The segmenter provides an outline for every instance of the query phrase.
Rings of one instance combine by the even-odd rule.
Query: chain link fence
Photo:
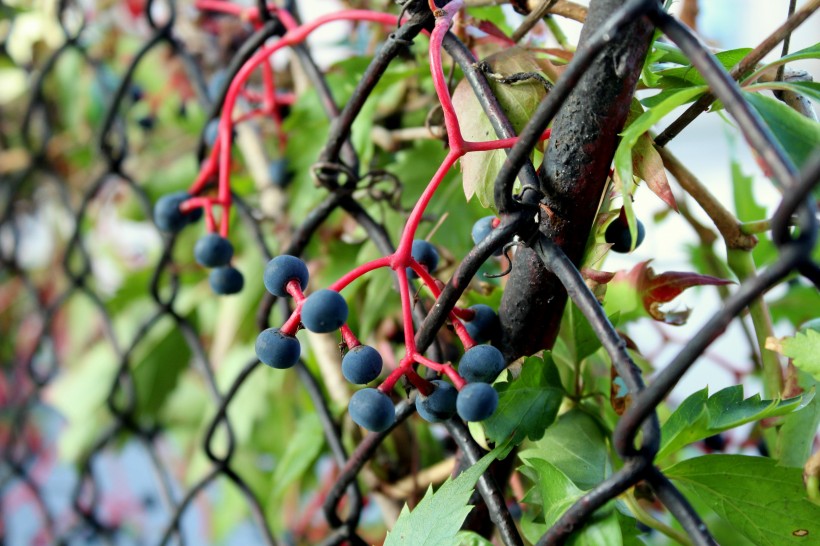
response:
[[[363,470],[377,455],[380,445],[415,412],[411,401],[398,402],[396,424],[385,432],[368,434],[352,445],[346,443],[331,395],[304,362],[296,366],[301,393],[306,393],[318,417],[332,460],[334,477],[298,525],[321,529],[321,537],[307,532],[301,538],[275,533],[253,484],[239,470],[250,462],[237,455],[237,431],[243,416],[230,411],[239,391],[264,373],[255,357],[246,359],[227,382],[219,379],[226,351],[213,349],[219,342],[217,322],[187,313],[185,287],[192,268],[180,258],[180,237],[137,231],[134,238],[160,241],[160,258],[154,263],[138,251],[122,258],[140,279],[135,289],[151,294],[150,305],[129,316],[129,327],[122,328],[118,297],[109,290],[111,272],[99,251],[112,224],[109,208],[120,200],[128,200],[134,217],[151,218],[154,197],[146,187],[148,156],[164,145],[179,154],[173,131],[160,130],[149,115],[136,120],[145,130],[134,134],[135,77],[147,57],[163,56],[171,89],[186,80],[186,92],[211,119],[217,116],[232,77],[260,46],[286,30],[260,1],[260,25],[232,27],[228,17],[208,19],[232,54],[230,61],[209,59],[191,36],[189,4],[149,0],[109,9],[117,17],[133,7],[142,42],[121,74],[113,76],[106,59],[117,47],[88,39],[102,21],[86,21],[81,6],[62,0],[57,9],[63,44],[46,55],[30,73],[29,103],[18,128],[3,122],[2,147],[26,150],[16,164],[8,153],[2,169],[2,274],[0,302],[3,333],[0,396],[3,402],[1,500],[6,520],[5,541],[24,536],[34,544],[203,544],[204,529],[220,509],[218,497],[211,510],[199,502],[228,488],[240,496],[250,516],[245,522],[250,542],[277,543],[365,544],[372,541],[360,530],[370,497],[363,493]],[[680,523],[694,544],[715,543],[697,513],[653,462],[660,440],[656,409],[699,355],[752,301],[796,271],[820,287],[820,270],[811,257],[817,238],[817,215],[811,193],[820,178],[820,156],[816,152],[799,172],[741,96],[731,76],[708,55],[690,32],[651,1],[631,0],[598,28],[533,115],[498,177],[497,187],[509,196],[515,174],[527,165],[530,150],[600,50],[619,37],[626,25],[646,17],[691,59],[784,191],[770,225],[780,258],[757,276],[745,281],[648,387],[614,328],[573,262],[545,235],[531,237],[534,250],[586,317],[633,396],[614,431],[613,444],[624,465],[572,505],[538,543],[559,544],[606,503],[639,482],[645,482]],[[189,359],[164,365],[192,368],[211,394],[207,406],[197,410],[209,420],[198,446],[207,461],[190,479],[190,454],[180,454],[166,433],[167,425],[152,408],[152,391],[185,387],[152,383],[133,362],[147,351],[161,351],[162,359],[181,349],[157,348],[154,331],[172,328]],[[433,19],[430,10],[415,10],[406,2],[411,17],[380,47],[351,102],[339,106],[307,46],[294,47],[294,61],[316,89],[326,111],[335,120],[317,173],[332,181],[342,174],[361,181],[358,159],[345,137],[383,71]],[[66,345],[103,344],[100,373],[107,417],[85,427],[87,449],[74,472],[55,460],[60,427],[48,389],[57,379],[78,372]],[[419,316],[418,346],[430,346],[468,282],[491,253],[521,231],[532,209],[522,197],[510,222],[464,257],[435,306]],[[339,208],[351,216],[386,255],[394,250],[386,227],[367,213],[343,184],[324,183],[326,198],[304,218],[288,228],[282,253],[301,255],[317,238],[327,218]],[[94,145],[68,150],[59,136],[66,130],[55,74],[67,64],[79,75],[89,74],[106,85],[86,102],[105,101],[90,126],[75,125]],[[251,243],[257,272],[272,256],[269,215],[238,193],[233,196],[242,231]],[[477,491],[504,544],[522,544],[502,488],[488,473],[478,482]],[[448,33],[443,46],[465,72],[487,113],[504,119],[470,53],[456,36]],[[65,237],[42,250],[54,260],[44,273],[26,262],[37,242],[31,238],[36,223],[52,226]],[[455,419],[445,424],[466,468],[483,454],[462,422]],[[253,322],[259,331],[266,328],[276,299],[267,294],[260,302]],[[206,75],[214,64],[228,65],[222,88],[208,90]],[[78,172],[70,167],[75,153],[93,153],[89,167]],[[140,483],[144,496],[119,494],[135,481]],[[139,464],[123,462],[123,449],[138,453]],[[204,158],[206,134],[200,135],[199,160]],[[77,301],[87,310],[82,317],[72,313]],[[32,522],[12,529],[10,520]],[[73,390],[80,406],[85,393]],[[249,320],[232,316],[244,328]]]

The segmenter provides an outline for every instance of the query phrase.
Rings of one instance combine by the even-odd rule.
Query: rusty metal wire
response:
[[[118,521],[103,512],[107,486],[100,467],[123,436],[132,440],[147,455],[153,474],[142,479],[151,481],[164,510],[164,521],[156,539],[158,543],[194,544],[181,521],[212,483],[228,480],[245,499],[261,543],[279,544],[250,485],[236,472],[234,426],[227,412],[239,389],[250,380],[260,363],[248,360],[226,390],[217,385],[215,367],[196,325],[177,310],[181,267],[174,259],[176,237],[167,237],[148,287],[154,306],[128,337],[117,332],[104,294],[98,286],[83,227],[93,220],[92,205],[110,182],[120,184],[137,197],[145,217],[151,217],[150,201],[127,160],[138,153],[127,140],[123,119],[132,78],[146,55],[165,46],[181,61],[209,118],[217,114],[230,77],[216,97],[208,97],[200,64],[175,33],[176,1],[167,0],[164,21],[154,20],[154,0],[145,6],[150,33],[111,93],[99,130],[98,157],[101,169],[83,185],[66,180],[51,149],[54,103],[44,88],[61,58],[76,52],[89,69],[99,70],[99,59],[95,59],[82,38],[90,24],[68,24],[74,6],[66,0],[59,4],[59,19],[66,41],[43,63],[30,88],[30,104],[23,118],[21,137],[31,159],[29,166],[3,176],[0,225],[11,241],[2,247],[3,282],[16,290],[15,300],[36,327],[34,336],[19,324],[6,325],[4,336],[33,336],[25,354],[3,354],[7,402],[3,409],[11,425],[1,453],[0,500],[6,513],[13,486],[22,486],[37,506],[42,542],[48,544],[112,543],[127,529],[129,515]],[[820,266],[810,258],[817,239],[817,214],[809,193],[818,183],[820,160],[817,153],[801,172],[794,167],[740,95],[736,84],[684,27],[661,11],[653,0],[631,0],[592,38],[538,109],[499,174],[495,198],[501,209],[509,212],[503,225],[462,259],[438,301],[427,313],[417,308],[419,350],[433,344],[455,302],[486,259],[531,223],[532,204],[513,201],[512,182],[519,173],[525,186],[538,187],[528,153],[595,56],[628,22],[645,15],[692,59],[756,151],[770,162],[775,179],[787,191],[771,223],[780,258],[757,277],[746,282],[648,387],[625,349],[625,345],[574,265],[550,239],[538,238],[535,247],[543,263],[558,277],[579,309],[585,314],[634,398],[615,430],[614,444],[625,465],[572,506],[538,544],[560,544],[601,506],[640,481],[647,482],[697,545],[715,544],[697,513],[653,464],[659,441],[657,406],[714,339],[747,305],[789,274],[797,271],[818,285]],[[88,300],[115,359],[116,372],[105,396],[110,422],[96,432],[93,447],[85,456],[66,499],[57,500],[37,469],[44,456],[41,443],[32,440],[32,430],[38,430],[39,414],[47,405],[45,390],[66,365],[51,347],[61,331],[60,314],[72,297]],[[209,389],[214,412],[201,445],[210,466],[184,491],[172,478],[164,448],[163,424],[138,415],[136,385],[131,359],[152,329],[162,320],[172,320],[193,355],[192,361]],[[302,364],[295,369],[319,416],[332,456],[340,471],[324,502],[324,515],[331,530],[322,544],[366,544],[357,532],[364,502],[357,479],[384,439],[415,411],[412,402],[398,404],[396,425],[386,432],[369,434],[348,454],[325,394],[310,370]],[[305,46],[294,50],[333,121],[330,138],[319,159],[345,173],[351,186],[361,179],[358,160],[347,138],[351,124],[386,67],[430,21],[430,13],[413,13],[376,55],[352,100],[339,108]],[[60,267],[48,287],[21,266],[21,237],[16,214],[38,188],[53,187],[71,224]],[[332,211],[342,208],[360,224],[384,254],[394,249],[387,231],[352,198],[351,191],[329,175],[321,179],[329,195],[294,231],[287,254],[299,255]],[[500,138],[513,135],[512,130],[469,51],[455,35],[447,35],[444,47],[462,68]],[[522,544],[496,482],[486,475],[477,486],[505,543]],[[278,21],[263,9],[265,24],[240,47],[227,71],[232,74],[264,40],[284,31]],[[236,195],[238,213],[264,260],[272,257],[257,214]],[[481,453],[461,422],[448,423],[450,435],[472,464]],[[265,329],[275,299],[269,295],[258,305],[257,328]],[[796,238],[790,228],[795,214],[800,228]],[[634,445],[639,431],[643,432],[639,446]]]

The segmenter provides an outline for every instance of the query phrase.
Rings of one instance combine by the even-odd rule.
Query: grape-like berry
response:
[[[473,422],[483,421],[493,414],[498,404],[498,394],[492,386],[486,383],[477,382],[468,384],[458,393],[456,402],[457,412],[460,417],[466,421]]]
[[[345,300],[338,292],[328,289],[322,289],[313,293],[304,301],[301,311],[302,322],[308,330],[318,333],[327,333],[332,332],[344,325],[348,315],[348,307]]]
[[[429,422],[440,422],[448,419],[456,413],[456,403],[458,392],[451,384],[443,380],[432,380],[435,390],[428,396],[419,393],[415,401],[416,410],[422,418]]]
[[[494,228],[493,224],[498,219],[494,216],[487,216],[476,221],[471,230],[471,237],[476,246],[488,236]],[[493,253],[496,256],[500,256],[503,249],[500,248]]]
[[[261,332],[257,337],[255,345],[256,354],[260,361],[269,366],[279,369],[286,369],[292,367],[298,362],[301,352],[301,348],[299,342],[294,336],[288,335],[275,328],[270,328]]]
[[[229,264],[234,252],[232,244],[228,240],[216,233],[208,233],[197,241],[194,248],[194,257],[199,264],[206,267],[219,267]]]
[[[439,254],[433,245],[427,241],[423,240],[414,240],[412,244],[411,255],[419,264],[426,268],[429,273],[433,273],[437,268],[439,261]],[[408,266],[407,273],[408,278],[413,279],[417,278],[416,273]]]
[[[465,322],[465,326],[472,339],[478,343],[485,343],[491,340],[500,330],[500,324],[498,316],[494,310],[489,306],[484,304],[477,304],[468,308],[475,312],[473,319]]]
[[[307,288],[309,276],[307,268],[303,261],[296,257],[288,255],[280,255],[269,261],[265,268],[263,279],[264,284],[267,290],[272,294],[279,297],[290,297],[285,288],[291,280],[298,280],[303,291]]]
[[[393,404],[388,396],[374,388],[365,388],[353,394],[350,400],[348,410],[350,416],[354,422],[366,429],[375,432],[380,432],[385,430],[391,426],[395,421],[395,412]]]
[[[212,270],[209,276],[209,281],[212,289],[216,294],[227,295],[236,294],[242,290],[244,283],[244,279],[241,273],[236,269],[230,266],[223,266]]]
[[[291,179],[291,173],[289,169],[288,159],[282,158],[270,161],[269,168],[269,172],[272,184],[278,187],[283,187],[287,186]]]
[[[354,384],[366,384],[377,378],[381,372],[383,363],[382,358],[378,351],[373,347],[366,345],[359,345],[354,347],[346,353],[342,360],[342,372],[344,377],[350,382]]]
[[[163,196],[156,202],[153,210],[155,223],[160,230],[167,232],[178,232],[187,225],[199,219],[202,214],[202,209],[195,209],[187,213],[183,213],[179,208],[182,203],[192,196],[184,191],[168,194]]]
[[[625,218],[618,217],[608,225],[605,232],[605,242],[612,244],[611,250],[620,253],[628,253],[631,248],[632,239]],[[637,219],[637,241],[634,248],[636,248],[641,244],[645,236],[645,229],[643,223]]]
[[[490,383],[496,379],[497,377],[506,366],[505,360],[501,352],[496,348],[490,345],[477,345],[466,351],[459,362],[458,371],[461,376],[469,383],[478,382]]]

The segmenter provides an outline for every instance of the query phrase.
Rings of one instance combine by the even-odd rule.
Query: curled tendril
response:
[[[482,275],[486,278],[498,278],[503,277],[507,275],[511,272],[512,268],[512,258],[509,252],[515,246],[519,245],[521,243],[518,241],[512,241],[505,244],[503,248],[503,253],[507,260],[507,268],[503,271],[497,274],[491,274],[485,273]]]

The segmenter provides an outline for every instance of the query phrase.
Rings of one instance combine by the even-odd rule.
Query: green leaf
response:
[[[706,81],[697,69],[689,63],[687,66],[664,69],[656,73],[663,78],[659,84],[662,87],[682,87],[694,85],[705,85]],[[727,70],[729,70],[748,54],[753,49],[749,48],[742,48],[738,49],[728,50],[716,54],[715,57],[720,64]]]
[[[820,309],[820,292],[813,286],[809,286],[789,283],[786,286],[789,290],[779,298],[770,303],[770,310],[772,314],[772,318],[775,323],[781,320],[787,320],[794,325],[799,325],[814,317],[818,314],[817,310]]]
[[[519,444],[525,439],[538,440],[543,436],[544,432],[554,421],[563,398],[564,392],[557,369],[549,352],[545,352],[543,359],[537,356],[527,358],[522,367],[519,377],[511,382],[497,382],[495,387],[499,394],[499,404],[494,414],[483,422],[487,437],[498,443],[510,438],[513,445]]]
[[[312,465],[324,446],[324,437],[320,421],[316,413],[310,413],[301,417],[297,422],[295,434],[288,438],[286,451],[277,463],[271,482],[274,486],[271,495],[273,501],[278,503],[289,486],[301,477]]]
[[[794,365],[798,368],[812,375],[814,379],[820,381],[820,332],[813,329],[808,329],[796,333],[794,337],[790,337],[782,340],[783,354],[791,358]]]
[[[735,455],[708,455],[684,461],[664,471],[675,483],[687,497],[695,497],[711,508],[720,517],[758,546],[783,546],[789,544],[807,545],[816,542],[820,534],[820,507],[807,500],[800,469],[780,467],[770,458]]]
[[[560,337],[563,339],[570,358],[575,363],[580,363],[583,359],[592,354],[601,346],[601,342],[595,334],[588,321],[574,303],[570,302],[565,309],[559,333]],[[613,315],[609,317],[612,324],[617,324],[618,312],[616,311]]]
[[[171,319],[167,318],[162,320],[153,327],[136,347],[132,355],[134,384],[137,394],[139,411],[144,414],[155,415],[159,412],[168,397],[175,388],[180,376],[188,366],[191,355],[191,351],[182,334]]]
[[[664,424],[661,431],[661,446],[657,456],[658,460],[668,456],[686,445],[743,424],[767,418],[784,415],[803,409],[814,397],[813,391],[785,400],[761,400],[759,393],[743,400],[743,386],[735,385],[724,389],[709,397],[707,387],[693,394],[680,405]]]
[[[495,179],[506,158],[505,150],[497,150],[488,152],[471,152],[461,158],[465,196],[469,201],[474,194],[486,209],[494,206],[493,190]],[[547,92],[541,82],[533,79],[511,84],[503,84],[489,78],[490,84],[502,108],[517,132],[521,131]],[[453,94],[453,103],[459,118],[463,137],[470,141],[487,141],[495,138],[495,132],[467,81],[462,80]],[[528,52],[518,47],[506,49],[486,59],[493,71],[505,77],[520,73],[541,73],[539,65]]]
[[[411,512],[405,504],[392,530],[388,535],[384,543],[385,546],[407,545],[420,546],[444,546],[457,544],[456,539],[462,524],[473,507],[468,503],[476,483],[492,462],[510,450],[507,443],[494,449],[475,464],[454,479],[448,479],[434,494],[431,486],[421,501]]]
[[[799,169],[814,151],[820,147],[820,123],[805,117],[778,100],[755,93],[744,92],[744,97],[755,109],[772,132],[775,138]]]
[[[788,82],[775,81],[755,84],[746,87],[743,89],[747,91],[778,90],[787,91],[810,98],[816,101],[820,101],[820,83],[816,82]]]
[[[731,165],[732,187],[735,207],[738,219],[744,222],[763,220],[767,217],[767,209],[756,202],[753,189],[754,183],[754,178],[744,173],[740,164],[733,154]],[[752,255],[756,266],[761,267],[772,262],[777,257],[777,251],[768,234],[759,234],[758,243],[752,250]]]
[[[820,58],[820,42],[806,48],[784,56],[755,70],[745,81],[753,81],[757,79],[759,75],[771,69],[771,68],[797,60],[814,59]]]
[[[637,222],[632,210],[633,174],[632,152],[640,137],[662,118],[674,109],[705,90],[704,86],[698,86],[684,89],[666,98],[659,104],[640,115],[622,134],[622,138],[615,153],[614,159],[616,174],[615,183],[620,186],[620,191],[623,197],[623,203],[633,241],[638,239],[634,236],[637,232]]]
[[[540,459],[529,459],[521,470],[535,482],[535,486],[527,495],[526,500],[533,505],[536,497],[542,507],[543,522],[528,527],[528,538],[532,539],[542,534],[558,520],[585,492],[577,487],[561,470],[547,461]],[[623,546],[622,535],[616,512],[608,506],[596,512],[586,525],[574,533],[568,543],[572,546]]]
[[[584,411],[575,408],[560,416],[554,424],[547,429],[542,439],[538,440],[532,448],[520,452],[519,457],[523,460],[534,458],[543,459],[555,466],[569,478],[581,489],[590,489],[605,479],[611,471],[606,438],[597,421]]]
[[[811,453],[820,421],[820,401],[816,396],[803,410],[787,415],[778,431],[775,453],[775,457],[781,466],[803,468]],[[810,375],[803,372],[798,372],[799,386],[805,390],[811,390],[816,388],[816,382]]]
[[[470,531],[460,531],[456,537],[456,546],[493,546],[492,542],[489,541],[477,533]]]

